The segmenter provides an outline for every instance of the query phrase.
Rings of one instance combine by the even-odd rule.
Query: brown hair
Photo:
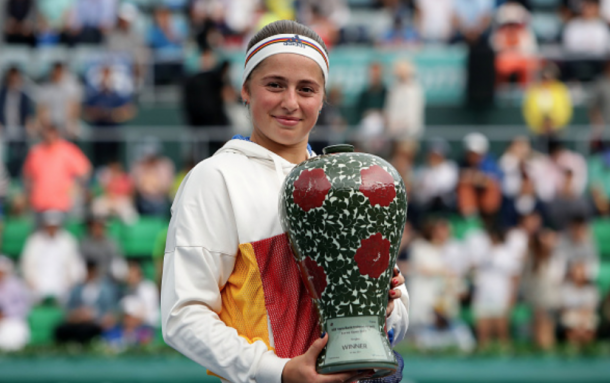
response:
[[[315,31],[304,25],[291,20],[280,20],[269,24],[264,27],[251,38],[247,47],[247,51],[251,49],[255,45],[261,41],[273,36],[281,34],[296,34],[310,38],[316,41],[324,50],[328,56],[328,50],[323,40]],[[252,74],[256,69],[255,67],[246,80],[247,83]]]

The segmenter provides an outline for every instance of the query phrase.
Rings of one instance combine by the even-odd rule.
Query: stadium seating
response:
[[[482,227],[481,221],[477,217],[465,218],[456,215],[450,218],[449,222],[451,226],[453,234],[456,238],[460,240],[464,239],[467,233],[478,228]]]
[[[127,225],[115,220],[110,221],[107,226],[107,231],[109,236],[116,240],[126,257],[150,257],[157,239],[158,233],[167,228],[168,220],[161,218],[142,217],[139,221],[132,225]],[[1,252],[6,255],[16,259],[20,256],[25,242],[34,228],[34,224],[32,220],[28,218],[10,218],[5,220],[5,225],[2,234],[2,239]],[[69,220],[66,224],[65,228],[78,239],[84,238],[86,232],[86,224],[73,220]]]
[[[592,224],[592,232],[596,242],[601,257],[610,260],[610,219],[597,219]]]
[[[13,258],[18,258],[21,254],[25,241],[32,231],[34,226],[33,221],[28,218],[15,218],[11,219],[6,219],[2,233],[2,253]]]
[[[133,225],[124,225],[121,231],[120,243],[124,252],[127,257],[151,256],[153,251],[157,235],[157,234],[167,226],[167,221],[163,219],[147,217],[141,217],[139,221]]]
[[[30,345],[47,345],[53,343],[54,333],[55,328],[60,324],[64,317],[64,312],[60,307],[43,305],[41,306],[34,307],[29,314],[28,321],[30,326],[31,332]]]
[[[606,261],[601,263],[599,272],[597,280],[597,285],[600,291],[603,295],[610,290],[610,262]]]

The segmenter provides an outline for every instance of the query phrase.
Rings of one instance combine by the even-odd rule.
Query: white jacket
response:
[[[229,382],[258,382],[280,383],[283,368],[290,358],[276,356],[273,333],[284,324],[274,322],[274,312],[268,312],[266,296],[262,305],[259,299],[263,294],[260,284],[251,288],[260,277],[265,285],[264,271],[251,267],[267,255],[274,262],[285,255],[277,255],[277,243],[282,242],[283,234],[279,219],[278,206],[279,191],[285,177],[295,165],[255,143],[241,140],[231,140],[213,156],[198,164],[185,178],[174,200],[165,253],[161,298],[162,326],[165,341],[183,354]],[[387,321],[387,330],[394,329],[394,344],[404,338],[408,324],[408,294],[403,285],[402,290],[403,297]],[[270,255],[256,253],[260,243],[270,245]],[[289,266],[296,268],[296,263],[291,258]]]

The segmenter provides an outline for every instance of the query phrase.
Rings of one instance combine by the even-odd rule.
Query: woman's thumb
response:
[[[311,357],[312,359],[316,360],[318,356],[323,349],[326,345],[328,340],[328,334],[324,333],[323,337],[315,341],[306,352],[307,357]]]

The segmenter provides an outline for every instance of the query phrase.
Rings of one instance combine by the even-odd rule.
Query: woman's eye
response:
[[[308,93],[312,93],[314,92],[313,88],[306,88],[308,87],[300,89],[304,92]]]
[[[274,83],[268,83],[267,86],[273,88],[278,88],[281,86],[277,83],[273,82]]]

